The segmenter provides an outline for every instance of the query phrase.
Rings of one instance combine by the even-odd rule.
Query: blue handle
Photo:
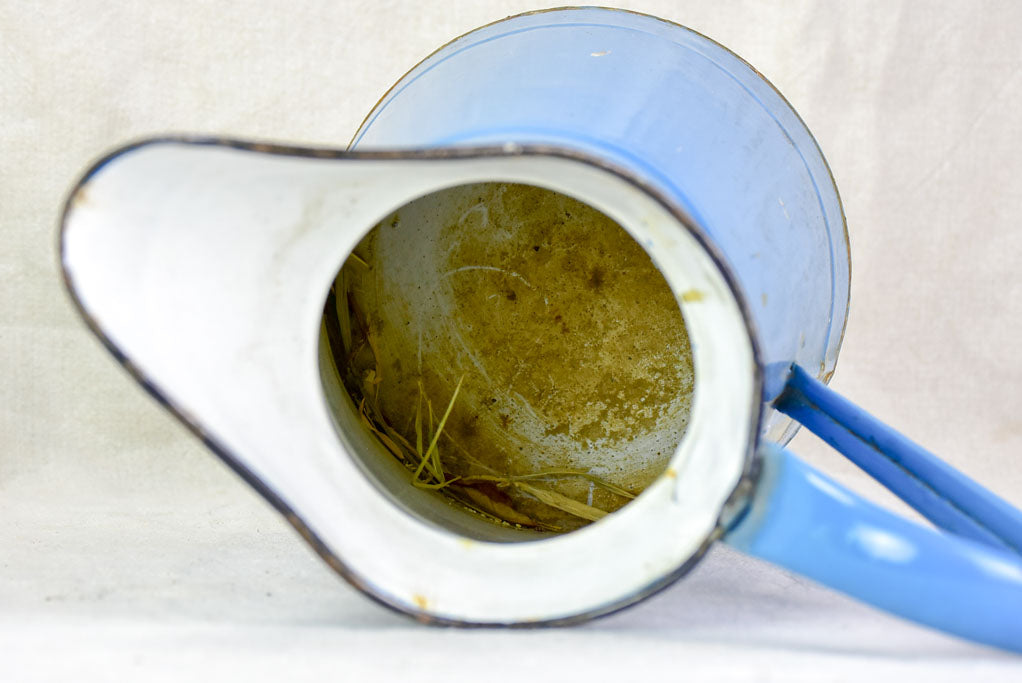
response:
[[[1022,562],[1019,557],[964,538],[923,527],[872,504],[776,446],[763,447],[763,471],[750,507],[724,537],[725,542],[747,553],[763,558],[859,599],[906,618],[989,645],[1022,652]]]
[[[842,397],[795,365],[791,369],[787,384],[773,405],[779,410],[793,417],[830,444],[938,527],[993,547],[1022,555],[1022,512],[910,440]]]
[[[764,446],[762,476],[750,508],[724,537],[728,544],[793,570],[850,595],[904,617],[986,644],[1022,652],[1022,512],[820,383],[795,364],[774,401],[774,407],[796,419],[858,465],[945,533],[916,524],[870,503],[776,446]]]

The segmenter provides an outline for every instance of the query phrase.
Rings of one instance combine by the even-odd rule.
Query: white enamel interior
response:
[[[294,511],[361,584],[384,601],[411,612],[476,623],[531,622],[600,612],[629,602],[677,570],[711,536],[723,505],[741,477],[757,420],[756,369],[750,334],[733,293],[711,257],[663,206],[633,184],[590,163],[545,155],[514,155],[445,160],[347,160],[267,154],[225,147],[168,142],[142,146],[116,157],[90,178],[70,201],[63,240],[64,264],[73,290],[87,315],[183,415],[262,481]],[[361,236],[384,216],[414,198],[445,187],[485,181],[529,183],[571,195],[617,220],[647,249],[680,299],[692,345],[697,380],[689,427],[665,474],[623,510],[572,534],[507,544],[496,526],[491,541],[478,526],[408,499],[399,504],[368,476],[349,450],[377,448],[351,427],[343,409],[334,421],[320,376],[320,319],[325,295],[339,267]]]

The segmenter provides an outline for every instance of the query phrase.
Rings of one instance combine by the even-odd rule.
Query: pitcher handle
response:
[[[813,378],[800,366],[787,367],[786,379],[773,406],[804,424],[944,532],[924,527],[870,503],[775,445],[763,446],[763,471],[754,499],[745,515],[733,525],[724,540],[743,551],[767,559],[893,613],[976,641],[1022,652],[1022,516],[1022,512]]]
[[[935,525],[952,533],[1022,556],[1022,512],[876,418],[862,410],[811,376],[801,366],[793,365],[783,390],[774,403],[776,409],[791,416],[827,442]]]
[[[902,617],[989,645],[1022,653],[1022,557],[962,537],[921,526],[867,501],[774,444],[763,446],[761,477],[750,506],[723,537],[724,541],[744,552],[762,558]]]

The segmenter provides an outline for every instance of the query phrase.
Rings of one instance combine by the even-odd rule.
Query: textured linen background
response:
[[[365,600],[331,573],[270,508],[149,399],[85,330],[62,291],[55,252],[55,229],[64,194],[85,166],[111,147],[137,137],[172,132],[199,132],[341,147],[386,88],[435,47],[483,23],[538,6],[513,1],[458,2],[19,2],[0,1],[0,200],[2,299],[0,405],[0,680],[138,680],[391,677],[433,679],[615,678],[664,674],[680,680],[959,680],[964,676],[1022,680],[1020,660],[904,623],[758,561],[719,547],[689,576],[670,590],[622,614],[579,628],[527,632],[442,630],[420,627]],[[1011,2],[650,2],[622,2],[623,6],[675,20],[720,41],[752,63],[785,94],[819,140],[842,192],[851,236],[853,273],[851,312],[834,387],[1015,503],[1022,504],[1022,418],[1020,414],[1022,311],[1022,4]],[[792,448],[862,493],[900,510],[903,506],[807,433],[800,433]]]

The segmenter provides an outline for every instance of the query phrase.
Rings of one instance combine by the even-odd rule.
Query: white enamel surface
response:
[[[559,618],[619,605],[664,578],[692,556],[712,531],[722,505],[740,478],[754,423],[755,364],[747,330],[734,297],[712,260],[667,211],[629,183],[588,164],[552,157],[531,156],[448,161],[338,161],[267,155],[235,149],[168,143],[141,147],[116,158],[88,181],[71,203],[64,238],[65,268],[83,308],[105,334],[177,408],[279,495],[356,576],[385,600],[409,610],[474,622],[513,622]],[[692,343],[697,381],[690,425],[666,475],[621,511],[578,532],[536,542],[502,543],[474,541],[412,516],[380,492],[345,451],[326,406],[318,370],[318,338],[323,299],[337,268],[363,233],[381,217],[411,199],[441,187],[489,180],[532,183],[573,195],[616,219],[648,249],[676,293],[700,291],[701,300],[682,304]]]

